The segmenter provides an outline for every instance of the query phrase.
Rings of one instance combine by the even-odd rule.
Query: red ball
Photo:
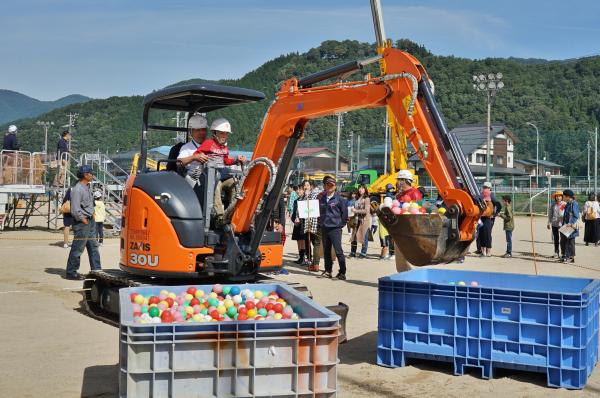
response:
[[[255,308],[255,303],[252,301],[247,301],[246,303],[245,301],[245,306],[247,310],[249,310]]]
[[[174,319],[172,313],[169,311],[163,311],[160,317],[163,324],[164,323],[172,323]]]
[[[141,312],[134,312],[133,315],[135,318],[136,316],[139,317],[141,316]]]
[[[266,310],[269,311],[273,310],[274,306],[274,304],[269,302],[269,303],[266,304],[265,307]]]
[[[151,296],[148,301],[148,304],[158,304],[160,302],[160,298],[156,296]]]
[[[256,308],[259,309],[264,308],[265,305],[263,305],[265,304],[259,301],[260,302],[256,303]]]
[[[200,301],[196,298],[192,298],[194,299],[190,300],[190,306],[199,305],[200,303]],[[191,292],[190,294],[192,294]]]
[[[218,320],[220,316],[220,315],[217,310],[214,310],[210,312],[210,316],[214,319]]]
[[[248,319],[248,317],[246,313],[238,313],[238,317],[237,320],[240,321],[244,321]]]
[[[171,297],[167,297],[164,301],[166,301],[169,307],[169,308],[173,307],[174,301]]]
[[[195,292],[198,290],[194,287],[190,287],[187,289],[187,293],[193,295],[195,295]]]
[[[133,292],[135,293],[131,293],[130,295],[130,299],[132,303],[134,303],[135,297],[139,294],[137,293]]]
[[[276,303],[273,308],[276,313],[282,313],[284,308],[282,304],[280,303]]]
[[[245,307],[242,307],[238,308],[238,314],[247,314],[248,309]]]

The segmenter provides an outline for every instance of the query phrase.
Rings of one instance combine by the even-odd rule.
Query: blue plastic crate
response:
[[[405,366],[407,357],[452,362],[455,374],[462,375],[465,367],[480,368],[483,378],[491,378],[494,367],[547,373],[547,386],[580,389],[584,387],[598,359],[599,293],[600,281],[590,279],[431,269],[423,268],[379,279],[379,310],[377,364],[384,366],[395,367]]]
[[[291,305],[301,318],[297,320],[236,321],[162,324],[141,324],[133,322],[133,310],[129,295],[134,292],[145,295],[157,295],[164,289],[178,294],[191,286],[157,286],[120,289],[120,367],[119,388],[121,397],[316,397],[335,397],[337,392],[337,379],[339,316],[314,302],[303,294],[283,284],[246,284],[237,286],[243,289],[275,291]],[[211,286],[194,285],[198,289],[210,292]]]

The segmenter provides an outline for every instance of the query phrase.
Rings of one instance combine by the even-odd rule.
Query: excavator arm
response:
[[[477,199],[479,195],[476,184],[455,138],[447,131],[429,88],[429,79],[420,62],[407,53],[393,48],[385,48],[380,58],[386,64],[386,74],[378,77],[367,76],[365,80],[312,87],[316,82],[356,71],[365,64],[360,62],[348,63],[300,80],[293,78],[284,82],[265,116],[252,158],[251,166],[248,170],[231,216],[231,229],[237,234],[253,233],[253,239],[246,251],[249,256],[256,252],[268,217],[278,199],[293,157],[306,125],[312,119],[365,108],[388,107],[398,125],[416,150],[419,157],[449,209],[447,221],[435,221],[451,233],[445,235],[443,253],[434,258],[421,261],[437,262],[450,260],[460,252],[451,246],[467,247],[473,238],[481,207]],[[391,224],[394,220],[389,214],[385,217]],[[458,177],[462,179],[465,189],[461,188]],[[263,200],[260,213],[256,211]],[[272,167],[266,167],[270,159]]]

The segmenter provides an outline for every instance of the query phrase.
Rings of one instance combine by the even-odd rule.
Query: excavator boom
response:
[[[324,86],[312,87],[317,81],[333,77],[333,73],[324,73],[310,79],[289,79],[283,83],[264,119],[252,159],[254,163],[247,173],[231,217],[232,228],[237,235],[254,231],[255,236],[247,254],[252,256],[258,245],[269,214],[277,201],[295,151],[308,121],[316,118],[359,109],[387,107],[406,138],[410,141],[449,209],[449,219],[439,223],[441,228],[448,231],[443,250],[431,254],[430,258],[420,258],[418,263],[449,261],[458,256],[473,239],[481,207],[478,201],[479,193],[475,182],[456,140],[447,130],[439,113],[429,86],[429,79],[423,66],[408,53],[392,48],[385,48],[381,56],[387,73],[379,77],[368,77],[362,81],[339,83]],[[339,73],[349,73],[354,69],[345,63]],[[411,245],[410,238],[398,243],[401,247]],[[465,189],[461,188],[458,177],[462,179]],[[278,167],[266,167],[269,161]],[[395,220],[390,217],[383,217],[390,223]],[[354,70],[360,69],[361,63],[357,62]],[[257,209],[262,199],[262,206],[257,214]]]

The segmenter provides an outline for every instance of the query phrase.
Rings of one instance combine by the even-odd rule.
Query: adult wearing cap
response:
[[[563,258],[565,252],[564,241],[560,239],[559,229],[562,225],[562,219],[564,214],[564,210],[566,206],[566,202],[563,201],[563,191],[555,191],[552,195],[554,202],[549,205],[548,214],[548,221],[547,228],[552,231],[552,238],[554,246],[554,258]]]
[[[77,176],[80,180],[71,189],[71,201],[70,208],[71,214],[74,220],[73,227],[74,237],[68,259],[66,271],[66,279],[75,280],[81,280],[85,278],[77,272],[80,266],[80,257],[84,250],[87,249],[91,271],[101,269],[100,256],[96,239],[96,227],[93,215],[94,215],[95,204],[90,184],[93,179],[93,171],[91,167],[87,165],[83,165],[78,169]]]
[[[19,150],[19,146],[17,142],[17,136],[16,138],[17,129],[18,131],[17,126],[11,124],[8,128],[8,132],[5,134],[3,142],[3,150],[12,151],[17,151]]]
[[[486,209],[482,214],[481,221],[477,226],[477,232],[476,245],[477,249],[475,253],[481,256],[485,255],[484,251],[489,254],[489,250],[483,250],[482,247],[491,249],[492,238],[491,237],[493,227],[495,222],[495,218],[502,209],[502,205],[497,199],[492,191],[492,184],[486,180],[482,185],[481,198],[486,204]],[[481,244],[485,242],[485,246]]]
[[[332,176],[327,176],[323,179],[324,191],[319,200],[319,208],[320,212],[319,223],[321,230],[321,240],[323,245],[323,249],[325,264],[325,269],[322,273],[323,277],[332,278],[333,259],[331,254],[333,246],[339,265],[339,271],[335,278],[342,280],[346,280],[346,263],[341,241],[342,237],[342,229],[346,223],[348,216],[348,209],[346,200],[337,192],[337,185],[335,180]]]
[[[207,135],[208,124],[206,118],[200,115],[193,115],[188,122],[188,132],[191,139],[181,147],[177,156],[178,163],[186,168],[188,172],[197,168],[208,160],[208,156],[203,153],[196,153],[196,151],[205,140]],[[169,157],[174,156],[174,153],[170,153]]]
[[[575,239],[579,233],[577,225],[580,215],[579,210],[579,206],[575,199],[575,196],[572,190],[566,188],[563,193],[566,203],[562,221],[562,226],[570,226],[575,230],[568,236],[567,236],[561,232],[561,239],[564,239],[565,249],[564,258],[561,260],[565,263],[573,263],[575,256]]]

